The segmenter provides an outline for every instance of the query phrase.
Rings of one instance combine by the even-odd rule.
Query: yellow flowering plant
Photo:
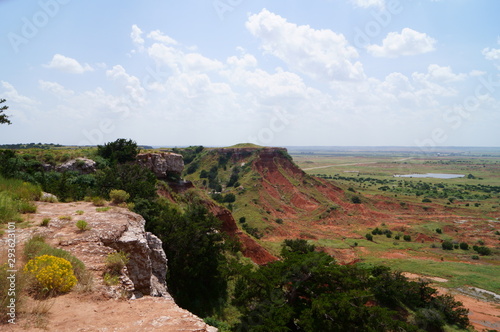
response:
[[[67,260],[59,257],[48,255],[42,255],[32,259],[24,266],[24,272],[33,277],[37,288],[43,291],[53,291],[57,293],[63,293],[68,292],[77,284],[77,278],[75,277],[71,263]]]

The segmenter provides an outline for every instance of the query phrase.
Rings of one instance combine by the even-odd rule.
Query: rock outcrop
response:
[[[167,179],[172,175],[176,176],[180,176],[184,168],[184,163],[182,155],[173,153],[166,153],[146,153],[137,155],[137,161],[140,165],[149,169],[156,175],[158,179]]]
[[[87,174],[94,173],[96,170],[96,162],[93,160],[86,158],[76,158],[78,159],[73,159],[66,162],[60,165],[56,166],[55,170],[59,172],[74,171],[75,171],[79,172],[83,174]]]
[[[65,331],[169,331],[217,332],[216,328],[210,326],[197,316],[177,306],[167,291],[165,280],[167,269],[167,258],[162,248],[162,242],[154,235],[144,230],[145,222],[141,216],[124,208],[114,207],[104,212],[97,212],[95,206],[87,202],[65,203],[51,203],[37,202],[37,212],[30,217],[32,227],[16,229],[16,239],[19,246],[35,233],[45,237],[45,241],[55,247],[63,249],[71,253],[83,262],[92,275],[94,280],[92,290],[84,295],[75,291],[57,298],[56,304],[50,309],[46,330]],[[119,285],[108,285],[103,278],[106,271],[106,258],[109,254],[122,250],[128,254],[129,261],[123,270]],[[91,229],[83,232],[75,226],[75,220],[85,220]],[[3,255],[2,248],[6,248],[7,236],[0,236],[0,255]],[[29,322],[21,320],[12,331],[21,331]],[[51,219],[47,227],[40,227],[43,219]]]

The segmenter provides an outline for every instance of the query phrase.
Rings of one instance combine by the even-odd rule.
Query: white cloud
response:
[[[44,65],[44,67],[52,69],[56,69],[68,73],[77,74],[81,74],[87,71],[93,71],[93,69],[90,65],[86,64],[82,65],[76,60],[72,58],[64,56],[60,54],[55,54],[49,64]]]
[[[121,65],[116,65],[110,70],[106,71],[106,76],[111,79],[118,83],[124,91],[126,98],[129,98],[129,102],[132,107],[144,106],[146,102],[145,97],[145,90],[142,86],[140,80],[136,77],[128,74],[125,70]]]
[[[141,51],[143,50],[144,46],[144,40],[142,37],[143,32],[136,24],[132,25],[132,30],[130,36],[134,45]]]
[[[436,40],[424,33],[418,32],[409,28],[404,28],[400,34],[396,32],[390,32],[382,42],[382,45],[367,45],[367,51],[374,56],[381,57],[386,57],[393,58],[401,56],[405,56],[421,54],[430,52],[435,49]]]
[[[172,38],[168,36],[163,34],[160,30],[154,30],[149,33],[147,37],[156,41],[158,41],[168,45],[168,44],[172,45],[176,45],[178,44],[177,41]]]
[[[74,95],[74,91],[65,88],[61,85],[59,83],[41,80],[39,80],[39,85],[42,90],[50,92],[59,97],[66,97]]]
[[[444,67],[440,66],[436,64],[432,64],[428,66],[428,77],[435,81],[447,83],[466,80],[467,74],[459,73],[461,74],[454,74],[450,66]]]
[[[155,43],[148,48],[148,54],[159,63],[164,64],[171,68],[175,73],[179,73],[187,71],[196,72],[212,71],[215,70],[222,69],[223,65],[220,61],[210,59],[198,53],[186,53],[178,48],[172,46],[168,46],[162,43]]]
[[[350,45],[345,37],[330,30],[316,30],[307,25],[298,25],[288,22],[285,18],[263,9],[260,13],[250,16],[246,24],[247,29],[255,36],[261,40],[261,46],[264,51],[275,56],[285,62],[291,69],[305,74],[313,78],[329,81],[336,80],[361,80],[364,76],[363,68],[360,62],[352,62],[358,55],[356,49]]]
[[[500,60],[500,49],[488,48],[484,48],[482,52],[482,53],[485,57],[485,59],[494,61],[499,60]]]
[[[376,7],[382,9],[385,7],[385,0],[351,0],[351,1],[355,6],[363,8]]]
[[[4,89],[2,93],[2,99],[6,99],[9,102],[13,102],[24,106],[31,107],[39,103],[35,100],[21,94],[20,94],[14,86],[8,82],[4,81],[0,81],[1,85]]]

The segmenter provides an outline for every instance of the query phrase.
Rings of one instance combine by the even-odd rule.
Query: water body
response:
[[[394,175],[394,177],[416,178],[433,178],[446,179],[461,178],[466,176],[462,174],[454,174],[434,173],[427,173],[425,174],[414,174],[398,175]]]

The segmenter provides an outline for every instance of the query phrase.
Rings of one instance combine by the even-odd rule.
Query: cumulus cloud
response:
[[[360,80],[365,76],[361,62],[353,62],[358,56],[356,49],[352,47],[344,36],[327,29],[321,30],[314,29],[307,25],[297,25],[289,22],[284,18],[264,9],[258,14],[251,15],[246,23],[246,28],[261,41],[261,47],[265,52],[273,55],[285,62],[292,70],[301,72],[313,78],[329,81],[336,80]]]
[[[376,7],[381,9],[385,7],[385,0],[351,0],[351,1],[356,7],[367,8],[372,7]]]
[[[145,90],[142,86],[140,81],[137,77],[128,74],[124,68],[120,65],[116,65],[110,70],[106,71],[106,76],[119,84],[120,87],[124,90],[125,94],[130,100],[131,106],[144,106],[146,102],[145,97]]]
[[[142,37],[143,32],[138,26],[134,24],[132,27],[132,30],[130,36],[134,45],[140,49],[142,49],[145,41],[144,40]]]
[[[33,99],[30,98],[19,93],[15,87],[10,83],[5,81],[0,81],[1,85],[3,89],[2,96],[2,98],[7,100],[11,102],[17,103],[26,106],[33,106],[38,103],[38,102]]]
[[[59,97],[66,97],[74,95],[74,91],[65,88],[61,85],[59,83],[41,80],[39,80],[39,86],[41,90],[50,92]]]
[[[163,34],[160,30],[153,30],[155,31],[151,31],[148,35],[148,38],[161,42],[165,44],[177,45],[178,44],[177,41],[172,38],[168,36]]]
[[[367,45],[367,51],[374,56],[379,57],[384,57],[393,58],[401,56],[405,56],[421,54],[430,52],[435,49],[436,40],[424,33],[418,32],[409,28],[404,28],[400,33],[394,32],[390,32],[382,42],[382,45]]]
[[[74,74],[81,74],[87,71],[93,71],[93,69],[90,65],[86,64],[82,65],[76,60],[72,58],[64,56],[60,54],[55,54],[52,59],[50,63],[43,66],[47,68],[59,70],[63,72]]]

